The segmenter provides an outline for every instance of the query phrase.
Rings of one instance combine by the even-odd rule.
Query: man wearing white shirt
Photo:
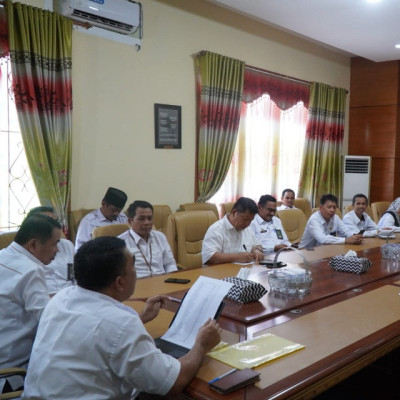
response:
[[[312,214],[308,221],[298,248],[310,249],[321,244],[362,244],[362,235],[354,235],[341,220],[336,213],[337,203],[337,197],[331,194],[326,194],[321,197],[319,211]]]
[[[126,215],[122,212],[127,200],[127,195],[121,190],[111,187],[109,187],[101,203],[101,207],[87,214],[80,222],[75,241],[75,251],[77,251],[81,245],[92,238],[92,232],[95,227],[113,224],[122,224],[128,222]]]
[[[291,209],[295,209],[297,207],[294,207],[295,193],[292,189],[284,189],[282,193],[282,198],[281,196],[282,204],[276,208],[278,211]]]
[[[147,299],[145,307],[140,314],[122,303],[131,297],[135,289],[136,279],[133,256],[127,249],[124,241],[115,237],[99,237],[85,243],[75,255],[74,266],[77,285],[66,288],[54,296],[42,314],[26,376],[23,399],[53,399],[64,400],[77,399],[84,400],[135,399],[140,392],[163,395],[173,395],[183,390],[196,374],[205,356],[220,340],[221,330],[216,321],[210,319],[200,328],[192,349],[185,355],[178,359],[162,353],[156,346],[143,324],[154,319],[166,300],[166,296],[154,296]]]
[[[177,270],[176,263],[165,235],[161,232],[152,229],[153,225],[153,207],[149,202],[138,200],[132,203],[127,209],[128,222],[132,227],[117,237],[124,240],[128,248],[136,258],[135,267],[138,278],[142,277],[156,275]]]
[[[259,242],[260,242],[263,248],[263,252],[266,253],[276,252],[283,248],[291,247],[291,243],[289,241],[281,223],[280,219],[275,216],[276,210],[276,199],[270,195],[264,195],[260,197],[258,204],[258,213],[252,221],[250,226]]]
[[[203,264],[241,263],[248,263],[263,259],[262,247],[260,243],[256,238],[252,230],[249,226],[258,210],[254,200],[244,197],[240,197],[236,202],[233,207],[231,212],[210,226],[205,235],[202,245],[202,260]]]
[[[47,289],[49,295],[53,295],[65,287],[72,285],[72,277],[71,271],[73,264],[73,260],[75,252],[73,243],[69,240],[61,237],[58,246],[58,251],[53,261],[44,268]],[[39,206],[30,210],[26,218],[36,214],[45,214],[57,220],[53,207],[47,206]]]
[[[357,194],[353,196],[352,202],[354,209],[348,213],[343,217],[343,222],[353,234],[362,234],[363,237],[372,237],[376,236],[378,232],[378,228],[374,221],[370,217],[365,211],[367,207],[368,203],[368,199],[366,195],[362,194]]]
[[[398,230],[400,225],[400,197],[398,197],[392,202],[388,208],[384,213],[380,219],[378,223],[378,227],[382,229],[394,229]]]
[[[57,221],[46,215],[38,214],[24,220],[13,241],[8,247],[0,251],[0,368],[13,367],[19,367],[26,368],[30,355],[39,320],[43,310],[49,300],[43,268],[53,260],[58,250],[57,245],[60,239],[61,227]],[[4,381],[0,385],[0,394],[3,389]]]

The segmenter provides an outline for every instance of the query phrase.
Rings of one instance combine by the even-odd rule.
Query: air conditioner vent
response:
[[[80,10],[74,9],[72,13],[72,17],[82,19],[89,23],[92,23],[98,26],[100,25],[115,30],[120,30],[129,33],[134,29],[134,26],[110,19],[92,14],[85,12]]]
[[[356,159],[346,158],[345,161],[345,173],[369,174],[369,167],[370,161],[367,157],[367,159]]]

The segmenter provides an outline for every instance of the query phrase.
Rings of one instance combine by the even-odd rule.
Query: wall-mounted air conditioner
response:
[[[54,0],[54,10],[60,14],[80,22],[89,24],[93,26],[128,35],[132,34],[138,30],[142,24],[142,13],[141,4],[128,0]]]
[[[344,161],[343,172],[344,170],[343,183],[342,210],[348,205],[352,205],[352,199],[355,194],[365,194],[369,199],[370,189],[370,182],[371,160],[371,156],[354,156],[346,155],[344,157]]]

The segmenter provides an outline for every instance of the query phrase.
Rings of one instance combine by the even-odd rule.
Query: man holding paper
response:
[[[157,296],[149,298],[144,309],[140,315],[130,308],[120,303],[129,298],[134,291],[136,280],[133,255],[127,250],[124,240],[113,237],[100,237],[83,244],[75,255],[74,266],[77,286],[69,287],[56,294],[42,314],[29,365],[25,382],[24,399],[69,399],[73,398],[86,399],[135,399],[141,391],[162,395],[179,393],[193,379],[206,353],[219,343],[221,330],[216,322],[210,319],[200,328],[193,346],[189,352],[178,360],[158,350],[143,324],[155,318],[167,297]]]

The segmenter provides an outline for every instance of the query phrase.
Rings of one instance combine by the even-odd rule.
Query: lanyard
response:
[[[139,245],[135,240],[130,231],[129,233],[132,238],[134,242],[141,254],[150,272],[150,276],[152,276],[151,263],[152,265],[152,252],[151,243],[150,241],[148,242],[150,251],[150,263],[147,259]]]

